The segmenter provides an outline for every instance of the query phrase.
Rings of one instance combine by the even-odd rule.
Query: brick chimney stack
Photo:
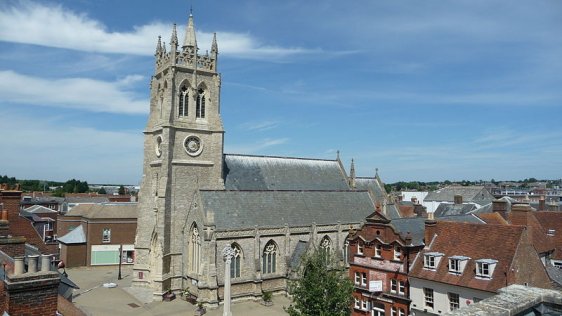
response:
[[[463,199],[462,195],[455,195],[454,198],[454,204],[460,205],[458,204],[463,204]]]
[[[15,257],[14,271],[8,273],[0,289],[0,296],[4,298],[0,308],[10,315],[55,315],[58,304],[58,288],[60,281],[60,277],[58,272],[48,270],[42,266],[41,271],[37,271],[38,256],[30,256],[28,259],[29,270],[25,273],[24,261],[24,257]]]
[[[417,216],[418,217],[427,217],[427,215],[426,208],[422,205],[418,203],[414,204],[414,212]]]
[[[545,197],[542,195],[541,194],[539,201],[538,211],[545,211],[546,209]]]
[[[428,219],[425,220],[425,224],[424,239],[425,247],[428,247],[436,233],[436,229],[437,221],[434,219],[434,215],[431,211],[429,214],[428,212]]]
[[[0,250],[9,256],[13,258],[25,255],[25,245],[26,239],[21,236],[10,236],[10,226],[8,212],[13,208],[19,211],[19,197],[21,197],[21,192],[12,193],[15,191],[4,191],[0,190],[0,212],[1,216],[0,221]]]
[[[492,201],[492,208],[493,212],[496,212],[505,219],[507,220],[507,208],[508,204],[507,201],[499,199]]]

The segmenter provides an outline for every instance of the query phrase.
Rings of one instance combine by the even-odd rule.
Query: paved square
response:
[[[87,267],[67,269],[68,276],[81,288],[74,291],[74,303],[88,315],[135,315],[139,316],[152,315],[194,315],[196,307],[189,303],[178,298],[170,302],[155,302],[145,303],[147,296],[138,295],[136,291],[131,290],[132,266],[122,266],[122,280],[117,280],[118,272],[118,267],[104,267]],[[239,315],[250,316],[268,315],[275,316],[288,314],[283,310],[283,306],[289,306],[290,300],[283,296],[277,296],[273,297],[274,306],[266,307],[256,302],[249,301],[232,303],[232,312],[233,316]],[[222,306],[216,309],[208,309],[205,315],[212,316],[222,316]],[[118,285],[114,288],[105,288],[102,284],[112,282]]]

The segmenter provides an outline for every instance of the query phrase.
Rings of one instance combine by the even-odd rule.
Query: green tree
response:
[[[100,194],[107,194],[107,193],[104,187],[101,187],[98,191],[97,193]]]
[[[118,194],[120,195],[124,195],[126,194],[126,190],[125,187],[121,185],[118,190]]]
[[[304,257],[301,261],[301,267],[299,271],[299,277],[296,281],[292,281],[289,286],[290,293],[293,295],[293,303],[286,310],[289,315],[294,316],[339,316],[350,315],[351,309],[353,285],[347,274],[343,268],[339,266],[335,258],[321,251],[317,251],[314,253]]]

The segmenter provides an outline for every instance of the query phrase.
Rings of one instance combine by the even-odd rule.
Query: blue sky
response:
[[[0,1],[0,173],[21,178],[64,180],[75,178],[94,183],[117,183],[138,184],[142,175],[143,134],[149,106],[148,83],[154,68],[154,52],[158,34],[168,43],[173,23],[178,23],[181,39],[192,4],[200,52],[209,51],[212,32],[217,32],[222,89],[221,106],[225,130],[225,152],[234,153],[335,159],[337,149],[347,169],[354,157],[358,175],[373,176],[376,167],[385,182],[420,180],[562,178],[562,152],[562,1],[355,1],[348,3],[337,1],[158,1],[120,0],[12,1]]]

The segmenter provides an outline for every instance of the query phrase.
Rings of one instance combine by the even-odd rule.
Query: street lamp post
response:
[[[122,269],[121,271],[122,263],[122,255],[123,249],[122,251],[123,246],[121,243],[119,250],[119,267],[118,276],[118,280],[121,280],[122,278],[122,273],[121,275]]]
[[[223,316],[232,316],[230,308],[231,302],[231,295],[230,291],[231,289],[230,270],[231,264],[231,260],[235,253],[234,249],[228,246],[223,249],[222,253],[224,257],[225,263],[225,271],[224,294],[224,307]]]

